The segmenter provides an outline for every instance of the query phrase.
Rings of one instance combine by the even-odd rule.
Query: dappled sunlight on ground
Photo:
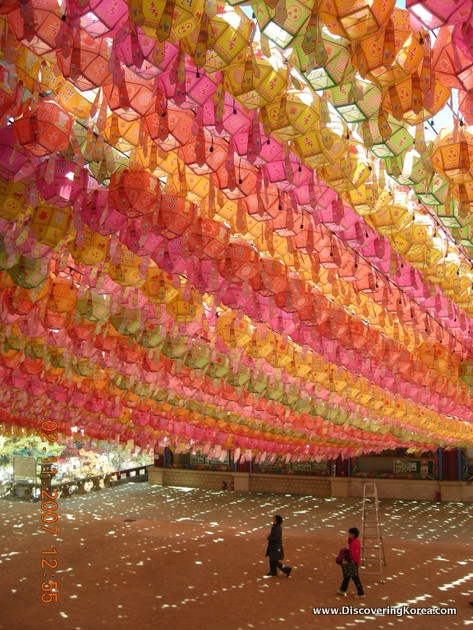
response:
[[[130,484],[91,494],[58,501],[58,536],[41,531],[41,504],[5,499],[0,501],[1,528],[0,581],[3,596],[0,629],[39,630],[53,627],[82,630],[101,628],[151,630],[162,626],[179,630],[262,628],[266,626],[347,630],[354,627],[389,628],[399,625],[416,629],[473,627],[473,608],[467,602],[473,599],[473,506],[466,504],[444,504],[413,501],[380,501],[387,560],[383,585],[372,568],[360,571],[367,598],[354,601],[355,587],[350,583],[346,599],[335,595],[341,581],[341,570],[333,560],[339,549],[346,544],[346,530],[353,525],[361,528],[361,500],[266,494],[246,494]],[[274,513],[282,514],[286,564],[294,567],[291,577],[267,578],[266,538]],[[57,580],[58,603],[41,604],[41,582],[46,579],[41,569],[41,551],[56,548],[58,564],[53,580]],[[374,615],[365,607],[457,607],[456,616]],[[358,607],[369,614],[313,613],[314,607]]]

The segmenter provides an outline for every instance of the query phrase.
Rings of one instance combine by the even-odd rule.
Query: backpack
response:
[[[335,559],[335,562],[340,565],[344,562],[348,560],[349,553],[349,549],[344,547],[339,550],[338,554]]]

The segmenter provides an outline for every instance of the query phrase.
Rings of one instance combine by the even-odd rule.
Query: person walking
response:
[[[268,544],[266,553],[266,557],[269,557],[269,566],[270,570],[267,576],[276,576],[278,567],[289,578],[292,568],[285,566],[280,562],[284,557],[284,551],[282,541],[282,527],[281,527],[283,520],[280,515],[275,515],[273,518],[273,524],[270,532],[267,536]]]
[[[347,560],[342,562],[343,581],[340,588],[336,592],[338,595],[345,596],[349,583],[351,577],[357,589],[357,594],[353,597],[360,599],[365,597],[362,585],[359,576],[359,567],[361,560],[361,547],[359,539],[359,530],[355,527],[353,527],[348,530],[349,539],[348,537],[349,551]]]

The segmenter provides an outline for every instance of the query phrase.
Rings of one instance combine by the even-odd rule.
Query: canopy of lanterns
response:
[[[168,443],[178,449],[201,448],[208,454],[231,448],[236,458],[284,456],[287,461],[328,459],[403,447],[413,451],[473,446],[473,267],[473,134],[467,126],[473,123],[473,3],[469,0],[408,0],[406,9],[396,8],[394,0],[89,0],[0,0],[0,421],[5,429],[37,431],[44,419],[53,420],[64,437],[79,429],[91,439],[133,441],[142,448]],[[448,126],[437,131],[431,121],[439,112]]]

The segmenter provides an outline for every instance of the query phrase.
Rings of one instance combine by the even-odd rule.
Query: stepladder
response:
[[[361,565],[369,570],[364,574],[372,574],[380,576],[380,582],[384,584],[383,568],[386,564],[384,545],[380,515],[379,502],[376,483],[364,483],[363,490],[362,525],[361,548]]]

